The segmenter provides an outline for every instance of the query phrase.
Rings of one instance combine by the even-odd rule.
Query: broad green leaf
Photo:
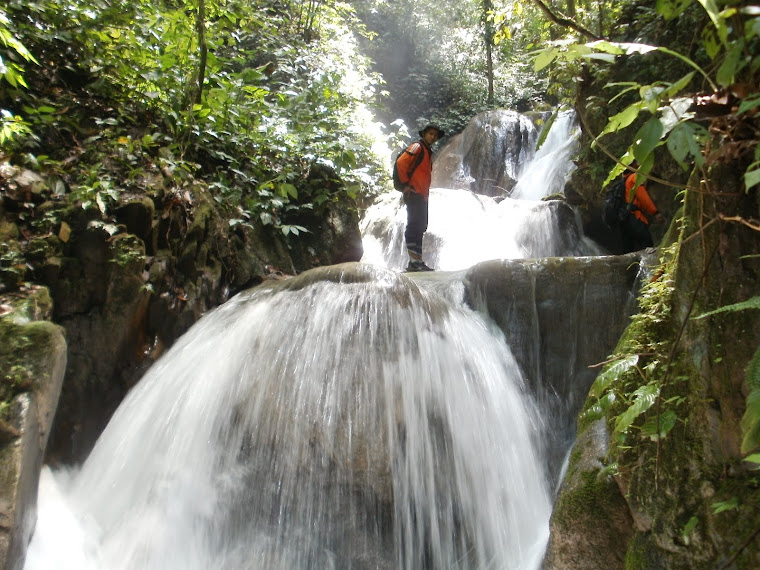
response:
[[[543,69],[551,63],[556,58],[559,53],[557,49],[552,47],[542,50],[536,57],[534,61],[534,71],[537,72]]]
[[[296,188],[293,184],[287,183],[283,183],[279,185],[278,191],[284,198],[289,196],[294,199],[298,199],[298,193]]]
[[[736,75],[744,66],[746,62],[742,59],[744,48],[744,40],[740,39],[732,43],[726,54],[725,58],[720,66],[716,75],[717,84],[726,87],[734,83]]]
[[[664,87],[660,85],[644,85],[639,90],[640,97],[645,107],[650,113],[655,114],[660,105],[662,99],[660,95],[664,91]]]
[[[758,466],[754,469],[760,469],[760,453],[757,453],[749,455],[748,456],[744,458],[744,461],[756,464]]]
[[[600,134],[600,137],[605,134],[616,132],[619,130],[628,126],[634,122],[638,116],[642,108],[643,103],[639,101],[632,104],[622,111],[610,118],[608,123]]]
[[[719,9],[715,0],[698,0],[706,10],[718,33],[721,43],[726,44],[728,32],[725,20],[721,17]]]
[[[631,55],[634,54],[645,54],[658,49],[656,46],[638,43],[614,42],[609,42],[605,40],[598,41],[587,44],[597,50],[618,55],[623,54]]]
[[[660,141],[664,133],[664,128],[658,117],[652,117],[639,129],[634,138],[635,142],[633,146],[633,152],[634,156],[639,163],[644,163],[646,159],[660,143]]]
[[[745,186],[747,190],[756,185],[760,183],[760,168],[756,168],[753,170],[749,170],[744,174],[745,182]]]
[[[721,43],[718,37],[717,32],[713,27],[706,26],[702,29],[701,36],[701,42],[709,58],[712,60],[717,56],[721,49]]]
[[[686,88],[693,78],[695,73],[694,71],[688,73],[677,81],[673,83],[663,91],[662,95],[663,97],[672,98]]]
[[[699,140],[703,135],[703,127],[690,122],[684,122],[678,124],[669,134],[666,143],[669,151],[671,155],[682,168],[686,169],[690,167],[686,162],[686,157],[690,155],[697,159],[703,159]]]

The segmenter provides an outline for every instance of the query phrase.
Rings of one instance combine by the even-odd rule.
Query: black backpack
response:
[[[626,203],[625,196],[625,178],[619,177],[611,183],[606,193],[602,210],[602,220],[608,227],[613,228],[622,225],[627,219],[631,212],[637,208],[631,203]]]
[[[398,153],[394,160],[392,175],[394,188],[399,191],[403,191],[403,185],[400,179],[398,171],[398,160],[404,152],[408,152],[412,145]],[[408,177],[410,180],[416,169],[421,163],[424,157],[425,150],[423,146],[415,156],[417,157],[410,166]]]

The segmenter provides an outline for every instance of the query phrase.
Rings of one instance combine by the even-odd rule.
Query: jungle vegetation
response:
[[[309,189],[303,185],[313,167],[327,168],[340,183],[340,191],[364,205],[388,186],[388,150],[429,121],[437,122],[449,133],[458,133],[473,115],[488,109],[551,110],[570,105],[576,109],[590,148],[580,162],[602,185],[635,161],[641,178],[673,185],[674,194],[689,190],[689,180],[708,180],[714,153],[742,164],[743,193],[756,192],[760,179],[759,127],[760,7],[733,0],[535,0],[435,2],[431,0],[307,0],[193,0],[187,2],[132,0],[8,0],[0,9],[0,169],[19,167],[43,174],[49,199],[98,213],[101,227],[114,234],[122,230],[113,221],[113,208],[123,196],[141,194],[155,172],[179,201],[190,181],[203,181],[233,225],[260,225],[294,240],[310,229],[291,222],[293,212],[315,209],[336,198],[332,192]],[[634,353],[614,360],[594,385],[588,416],[600,417],[614,409],[613,434],[622,447],[631,432],[659,443],[680,421],[660,395],[663,382],[648,373],[666,368],[653,357],[644,365]],[[54,210],[39,216],[31,196],[15,196],[20,235],[0,234],[0,274],[3,292],[16,290],[26,278],[24,239],[58,230]],[[760,443],[760,349],[747,367],[749,389],[742,452],[750,455]],[[663,280],[650,288],[641,319],[666,319],[670,281]],[[721,220],[760,231],[757,213],[723,212]],[[757,297],[690,317],[758,310]],[[681,170],[680,182],[662,179],[663,168]],[[617,380],[626,372],[636,379],[623,385]]]

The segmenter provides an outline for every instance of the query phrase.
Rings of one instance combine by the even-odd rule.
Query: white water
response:
[[[569,176],[575,168],[571,158],[577,147],[578,128],[575,123],[574,114],[569,112],[561,112],[554,121],[544,142],[534,155],[521,174],[510,195],[513,200],[540,200],[545,197],[561,193]]]
[[[432,188],[429,202],[429,226],[423,241],[423,254],[428,264],[440,270],[462,270],[480,262],[495,259],[521,259],[568,256],[600,255],[601,250],[594,242],[584,236],[580,222],[571,208],[561,201],[541,201],[543,197],[561,193],[574,166],[570,159],[576,144],[577,131],[571,114],[561,113],[555,121],[542,147],[529,153],[530,159],[521,174],[511,196],[501,201],[463,189]],[[365,214],[362,223],[364,253],[363,262],[399,270],[405,268],[408,260],[403,236],[406,222],[406,211],[399,192],[391,192],[380,198]]]
[[[546,545],[551,504],[541,447],[543,427],[503,335],[459,302],[460,289],[441,274],[415,276],[422,289],[405,277],[366,263],[398,269],[407,263],[403,242],[405,211],[395,192],[370,209],[364,223],[365,262],[354,268],[363,278],[347,277],[343,283],[302,278],[278,292],[261,289],[243,293],[203,318],[153,367],[122,404],[81,470],[42,471],[38,521],[25,570],[192,570],[377,568],[391,570],[445,569],[538,569]],[[499,201],[464,190],[433,189],[425,250],[438,269],[464,269],[486,259],[595,254],[567,205],[537,199],[560,190],[571,167],[572,122],[558,120],[541,150],[525,168],[513,192],[528,198]]]
[[[542,432],[535,406],[525,392],[518,369],[502,335],[473,312],[420,289],[403,275],[361,264],[350,267],[343,283],[297,278],[277,292],[259,289],[243,293],[201,319],[148,373],[122,404],[79,473],[43,471],[38,522],[25,570],[171,570],[376,568],[417,570],[423,568],[538,569],[548,536],[549,492],[536,444]]]

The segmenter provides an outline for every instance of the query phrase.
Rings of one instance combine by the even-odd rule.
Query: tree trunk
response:
[[[493,51],[494,35],[493,22],[489,17],[493,10],[493,4],[492,0],[483,0],[483,12],[484,34],[484,39],[486,51],[486,69],[488,86],[487,105],[494,105],[494,81],[493,58]]]
[[[202,95],[204,87],[206,66],[207,62],[207,46],[205,38],[205,0],[199,0],[196,22],[196,27],[198,39],[199,51],[199,63],[197,83],[197,89],[195,99],[195,104],[200,104],[202,100]]]

